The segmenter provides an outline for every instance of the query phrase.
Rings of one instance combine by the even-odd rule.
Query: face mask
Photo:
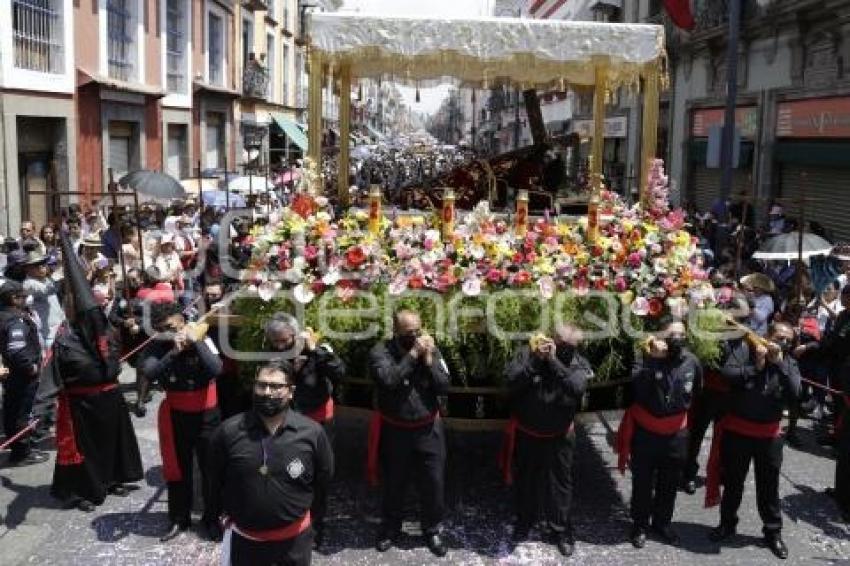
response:
[[[253,408],[260,416],[268,418],[276,416],[283,412],[286,408],[283,398],[273,397],[269,395],[255,393],[253,396]]]
[[[791,349],[793,345],[793,341],[791,340],[784,339],[778,341],[777,344],[781,349],[783,353],[788,353]]]
[[[404,351],[408,351],[412,350],[418,338],[418,335],[406,335],[404,336],[398,336],[397,339],[400,346]]]
[[[682,337],[675,337],[667,339],[668,350],[672,356],[677,357],[679,356],[686,345],[686,339]]]
[[[561,344],[556,347],[556,354],[558,358],[563,364],[568,365],[571,363],[576,349],[574,345],[568,344]]]

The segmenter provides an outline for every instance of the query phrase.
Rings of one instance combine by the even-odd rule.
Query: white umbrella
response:
[[[180,181],[180,182],[188,194],[198,195],[201,190],[205,192],[210,191],[215,191],[219,190],[219,180],[214,178],[187,178]]]
[[[775,236],[771,238],[760,247],[753,255],[753,259],[776,260],[793,260],[800,257],[800,234],[796,231]],[[815,234],[804,232],[802,240],[802,260],[814,256],[829,255],[833,247],[829,242]]]
[[[228,180],[228,187],[230,191],[240,193],[262,193],[274,189],[274,185],[271,180],[261,176],[242,176]]]

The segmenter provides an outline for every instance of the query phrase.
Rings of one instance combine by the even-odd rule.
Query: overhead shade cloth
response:
[[[275,123],[286,135],[290,141],[306,152],[308,144],[308,140],[305,134],[297,124],[283,115],[278,113],[271,113],[270,115]]]
[[[664,58],[664,30],[662,26],[646,24],[623,24],[506,18],[482,18],[466,19],[368,15],[357,13],[311,13],[310,35],[312,44],[324,61],[335,67],[350,66],[352,75],[359,78],[376,78],[389,75],[407,83],[454,77],[466,84],[486,88],[497,83],[508,83],[524,87],[541,86],[566,82],[579,85],[596,84],[595,62],[605,61],[608,86],[627,85],[639,86],[639,78],[658,71],[648,68]]]

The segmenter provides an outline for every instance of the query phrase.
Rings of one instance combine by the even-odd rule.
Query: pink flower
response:
[[[538,281],[538,287],[542,297],[545,299],[549,299],[553,297],[555,289],[555,284],[553,278],[549,276],[542,276]]]
[[[487,271],[486,277],[487,281],[491,283],[497,283],[501,281],[502,277],[502,272],[498,269],[493,268]]]
[[[638,316],[645,316],[649,313],[650,307],[649,302],[646,298],[642,297],[638,297],[632,302],[631,307],[631,312]]]
[[[528,271],[522,270],[514,274],[513,281],[514,284],[520,286],[528,284],[531,280],[531,275]]]
[[[624,292],[627,288],[627,282],[622,276],[618,276],[615,280],[614,284],[616,292]]]
[[[576,295],[581,296],[587,295],[589,289],[589,285],[587,279],[582,276],[578,276],[575,280],[573,284],[573,288]]]
[[[304,256],[306,260],[310,263],[315,262],[318,256],[318,248],[314,245],[307,245],[304,249]]]
[[[631,252],[628,257],[628,261],[629,265],[633,268],[639,268],[642,262],[641,256],[639,252]]]

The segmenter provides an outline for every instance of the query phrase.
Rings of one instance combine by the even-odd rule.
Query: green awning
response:
[[[297,124],[280,113],[270,113],[271,117],[277,125],[284,133],[291,143],[293,143],[299,147],[302,151],[307,152],[308,140],[305,134]]]

